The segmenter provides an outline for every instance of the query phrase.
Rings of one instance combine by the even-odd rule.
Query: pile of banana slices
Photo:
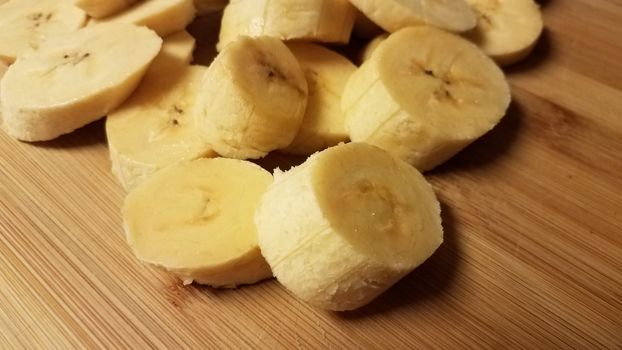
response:
[[[128,243],[139,259],[174,272],[186,285],[194,282],[217,287],[233,287],[274,277],[297,297],[325,310],[351,310],[365,305],[430,257],[443,241],[439,201],[421,172],[435,168],[494,127],[505,114],[512,97],[501,66],[515,63],[530,53],[544,28],[539,7],[533,0],[24,0],[0,0],[0,119],[4,133],[26,142],[50,140],[104,117],[113,172],[128,192],[122,212]],[[249,160],[262,158],[273,152],[309,157],[304,163],[289,170],[269,172]],[[352,35],[369,44],[348,58],[334,50],[346,52]],[[202,37],[215,38],[209,43],[194,41]]]

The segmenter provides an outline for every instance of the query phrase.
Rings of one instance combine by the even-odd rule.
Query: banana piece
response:
[[[91,17],[96,18],[102,18],[119,13],[141,0],[76,0],[75,4],[84,11]]]
[[[260,167],[249,162],[230,159],[217,158],[213,159],[200,159],[172,166],[156,173],[128,194],[123,205],[123,217],[127,240],[136,256],[142,261],[163,267],[179,276],[186,285],[195,282],[212,286],[232,288],[242,284],[250,284],[271,277],[271,272],[258,247],[256,229],[253,223],[253,216],[260,198],[272,180],[272,176]]]
[[[345,117],[340,108],[341,95],[346,82],[356,69],[356,66],[343,56],[322,46],[309,43],[290,43],[288,46],[298,61],[306,77],[308,88],[308,99],[307,106],[301,127],[291,144],[280,151],[287,153],[301,155],[308,155],[326,148],[348,140],[348,135],[345,125]]]
[[[465,34],[465,37],[477,44],[484,52],[490,56],[499,64],[503,66],[509,65],[518,61],[530,54],[543,30],[543,20],[539,5],[532,0],[466,0],[477,15],[478,21],[475,29]]]
[[[413,27],[401,30],[391,35],[375,50],[370,58],[351,77],[347,83],[342,98],[342,109],[346,115],[346,124],[352,141],[363,141],[376,145],[405,160],[421,171],[429,170],[445,161],[476,139],[492,129],[502,118],[511,100],[509,87],[504,75],[497,65],[473,44],[458,36],[430,27]]]
[[[218,52],[240,35],[254,36],[272,36],[284,40],[294,40],[317,41],[335,43],[348,43],[353,26],[356,14],[354,7],[346,0],[300,0],[296,1],[286,0],[232,0],[225,8],[221,26],[220,39],[217,46]]]
[[[66,35],[75,31],[84,26],[88,17],[83,11],[73,5],[71,0],[12,0],[0,5],[0,58],[10,64],[14,62],[17,57],[40,46],[43,42],[52,37]]]
[[[43,43],[38,50],[23,56],[10,66],[0,84],[0,101],[4,122],[3,126],[6,132],[15,138],[26,141],[38,141],[49,140],[72,131],[100,118],[116,108],[129,96],[139,83],[149,65],[160,49],[162,40],[151,30],[128,24],[118,23],[84,28],[64,36],[57,36]],[[121,56],[123,64],[118,64]]]
[[[8,68],[8,64],[1,60],[0,61],[0,82],[6,71]],[[0,127],[2,126],[3,122],[2,113],[0,107]]]
[[[278,281],[299,298],[317,307],[338,311],[355,309],[368,303],[431,256],[443,240],[439,203],[431,187],[419,172],[406,163],[375,147],[364,143],[351,143],[337,146],[315,154],[300,166],[285,173],[276,172],[274,182],[270,185],[260,201],[255,217],[261,251]]]
[[[198,158],[216,156],[197,131],[190,113],[207,67],[189,66],[188,52],[192,53],[192,46],[180,46],[175,37],[169,37],[164,42],[162,50],[156,58],[137,89],[123,105],[109,115],[106,121],[106,131],[113,172],[125,190],[129,191],[158,170],[177,163]]]
[[[354,0],[350,0],[352,4],[356,7],[375,23],[388,32],[393,32],[406,27],[428,25],[454,32],[465,32],[475,27],[476,23],[476,16],[464,0]]]
[[[218,11],[223,10],[228,3],[228,0],[194,0],[194,4],[197,11],[197,16],[205,16]]]
[[[194,5],[193,0],[149,0],[139,2],[130,8],[116,15],[102,19],[93,19],[89,22],[89,26],[105,23],[131,23],[141,26],[145,26],[155,31],[159,36],[164,37],[170,34],[183,30],[194,19],[196,12]]]
[[[189,65],[193,58],[193,53],[196,46],[196,41],[192,35],[185,30],[170,35],[164,38],[160,52],[153,61],[150,66],[147,74],[162,74],[162,71],[170,68],[185,67]]]
[[[285,45],[278,39],[270,37],[259,37],[253,38],[242,36],[225,48],[210,66],[206,75],[193,113],[196,119],[198,128],[217,153],[225,157],[242,159],[261,158],[273,150],[284,148],[291,143],[298,132],[305,112],[308,92],[305,77],[296,59]]]
[[[360,55],[359,61],[362,63],[370,59],[373,53],[383,41],[387,39],[389,35],[388,33],[384,33],[380,35],[379,35],[367,43],[364,47]]]

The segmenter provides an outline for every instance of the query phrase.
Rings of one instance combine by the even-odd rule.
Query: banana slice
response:
[[[357,68],[349,60],[339,54],[319,45],[308,43],[290,43],[288,46],[300,64],[306,76],[308,88],[308,99],[307,106],[301,127],[293,142],[287,147],[281,150],[285,153],[301,155],[308,155],[326,148],[348,140],[348,135],[345,125],[345,117],[340,108],[341,96],[345,83]]]
[[[199,134],[190,113],[207,68],[199,66],[188,66],[187,54],[183,53],[174,38],[170,41],[168,37],[164,42],[162,50],[146,74],[137,90],[122,106],[109,115],[106,121],[106,131],[113,171],[125,190],[129,191],[159,169],[184,161],[204,157],[212,157],[216,155]]]
[[[128,8],[141,0],[75,0],[75,4],[84,11],[90,16],[94,18],[103,18],[112,15],[116,14]]]
[[[261,37],[253,38],[242,36],[225,48],[218,56],[208,69],[194,112],[198,127],[216,152],[225,157],[243,159],[263,157],[271,151],[286,147],[292,142],[300,127],[306,107],[308,90],[304,74],[295,58],[287,47],[278,39],[270,37]]]
[[[249,162],[222,158],[210,159],[200,159],[173,166],[158,172],[127,195],[123,208],[124,225],[128,242],[135,254],[140,260],[163,267],[178,275],[187,284],[195,282],[212,286],[232,288],[242,284],[250,284],[271,277],[271,272],[258,247],[256,229],[253,223],[253,216],[260,198],[272,180],[272,176],[260,167]]]
[[[232,0],[229,5],[225,8],[221,26],[220,39],[217,47],[218,51],[241,35],[254,36],[272,36],[284,40],[305,40],[338,43],[348,43],[353,26],[356,14],[354,7],[346,0],[300,0],[296,1],[286,0]]]
[[[477,44],[484,52],[490,56],[499,64],[505,66],[516,62],[527,56],[533,49],[543,30],[543,21],[539,5],[532,0],[516,0],[510,1],[488,0],[467,0],[477,14],[478,20],[476,28],[470,32],[465,33],[465,37]]]
[[[70,0],[12,0],[0,5],[0,58],[8,63],[13,63],[17,57],[40,46],[44,41],[55,36],[65,35],[73,32],[85,25],[87,17],[83,11],[73,5]]]
[[[476,16],[464,0],[350,0],[352,4],[356,7],[375,23],[388,32],[393,32],[406,27],[428,25],[454,32],[465,32],[475,27],[476,23]]]
[[[439,204],[431,187],[420,173],[406,163],[373,146],[362,143],[351,143],[337,146],[311,156],[305,163],[285,173],[275,173],[275,179],[261,199],[255,217],[261,251],[278,281],[298,297],[318,307],[337,311],[354,309],[365,305],[415,268],[428,258],[443,241]]]
[[[4,121],[3,127],[7,133],[18,139],[26,141],[36,141],[49,140],[72,131],[104,116],[123,102],[137,86],[149,65],[160,49],[162,40],[151,30],[128,24],[113,24],[84,28],[64,36],[55,37],[43,43],[39,49],[31,54],[23,56],[10,66],[0,85],[0,99]],[[118,63],[122,56],[122,64]]]
[[[193,58],[193,52],[196,46],[196,41],[193,36],[184,30],[168,36],[164,38],[160,52],[153,61],[150,66],[147,74],[162,74],[161,70],[168,70],[170,66],[171,68],[181,67],[185,67],[189,65]]]
[[[164,37],[170,34],[183,30],[194,19],[196,12],[194,5],[193,0],[149,0],[139,2],[130,8],[116,15],[102,19],[92,19],[88,25],[93,25],[105,23],[131,23],[141,26],[145,26],[155,31],[159,36]]]
[[[197,11],[197,16],[204,16],[221,10],[225,8],[229,1],[227,0],[194,0],[194,4]]]
[[[367,43],[361,52],[359,60],[362,63],[370,59],[373,53],[383,41],[387,39],[389,35],[388,33],[384,33],[380,35],[379,35]]]
[[[474,45],[461,37],[430,27],[415,27],[404,29],[390,35],[352,76],[346,85],[342,99],[342,108],[346,115],[346,124],[352,141],[364,141],[378,146],[410,163],[421,171],[429,170],[445,161],[494,127],[503,116],[511,100],[509,87],[503,73],[495,63]]]

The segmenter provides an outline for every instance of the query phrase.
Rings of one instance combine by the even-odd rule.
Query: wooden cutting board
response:
[[[547,31],[532,57],[507,71],[515,100],[507,116],[497,128],[429,176],[442,202],[446,242],[431,259],[370,305],[355,312],[337,313],[320,311],[301,303],[273,280],[231,291],[185,286],[169,274],[137,262],[124,242],[120,211],[124,194],[111,174],[102,121],[52,142],[34,145],[16,142],[0,132],[0,348],[171,348],[338,348],[539,348],[622,348],[622,0],[542,0]]]

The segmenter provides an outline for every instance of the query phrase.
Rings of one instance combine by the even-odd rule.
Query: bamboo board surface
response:
[[[443,204],[445,243],[430,260],[364,309],[345,313],[323,312],[299,302],[273,280],[236,290],[184,287],[170,274],[138,263],[124,241],[120,212],[124,194],[111,174],[102,121],[57,140],[37,145],[18,143],[0,132],[0,348],[134,348],[254,348],[385,348],[389,349],[412,348],[622,348],[622,1],[612,0],[543,1],[546,31],[535,53],[526,61],[508,70],[515,100],[508,115],[497,128],[429,176]]]

